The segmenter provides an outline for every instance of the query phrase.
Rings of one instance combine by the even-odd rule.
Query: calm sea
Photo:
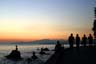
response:
[[[31,53],[32,55],[32,51],[37,51],[35,52],[39,51],[37,49],[43,48],[47,48],[46,47],[50,49],[50,50],[54,49],[55,45],[56,44],[45,44],[39,45],[41,44],[36,44],[34,45],[18,45],[18,48],[21,53],[22,56],[28,56],[28,53]],[[15,45],[0,45],[0,57],[3,57],[11,53],[11,51],[15,49]],[[63,45],[66,47],[68,47],[68,45]],[[30,55],[29,54],[29,56],[30,56]]]

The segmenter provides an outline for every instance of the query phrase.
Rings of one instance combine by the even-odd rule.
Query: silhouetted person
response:
[[[69,37],[68,41],[69,41],[70,48],[73,48],[74,40],[73,34],[72,33]]]
[[[92,46],[93,44],[93,38],[91,34],[89,34],[88,40],[89,46]]]
[[[43,48],[42,47],[40,53],[41,55],[45,54],[47,53],[45,53]]]
[[[78,34],[76,36],[76,47],[79,48],[80,42],[80,38]]]
[[[28,57],[27,62],[29,64],[32,62],[32,59],[30,58],[29,59]]]
[[[85,34],[84,35],[82,38],[82,43],[85,48],[87,43],[87,38]]]
[[[18,61],[16,60],[21,60],[22,58],[21,59],[21,54],[19,50],[18,52],[18,46],[16,44],[16,49],[15,50],[11,50],[13,51],[8,55],[5,57],[8,59],[15,60]]]
[[[61,45],[59,41],[57,41],[57,43],[55,47],[55,52],[57,52],[61,49]]]
[[[16,44],[16,51],[18,51],[18,46]]]
[[[36,60],[38,58],[35,54],[35,52],[33,52],[33,54],[32,59]]]

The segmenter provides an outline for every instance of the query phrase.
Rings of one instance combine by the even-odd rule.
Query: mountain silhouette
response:
[[[57,40],[44,39],[40,40],[38,40],[27,42],[6,42],[2,43],[2,41],[0,44],[4,45],[2,44],[6,44],[9,45],[7,44],[11,45],[9,44],[14,45],[25,45],[38,44],[56,44],[56,42]],[[65,40],[59,40],[61,44],[66,44],[69,43]]]

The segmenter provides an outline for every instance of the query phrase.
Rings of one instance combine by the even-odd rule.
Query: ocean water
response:
[[[18,45],[18,49],[21,53],[22,58],[24,58],[24,60],[20,61],[17,63],[15,64],[24,64],[25,63],[26,64],[27,64],[25,60],[28,58],[30,58],[32,56],[32,52],[35,51],[37,56],[39,59],[35,61],[32,61],[32,64],[41,64],[45,62],[50,58],[53,53],[54,55],[54,51],[52,51],[54,49],[55,45],[56,44],[41,44],[43,45],[38,44],[32,45],[34,44],[30,45]],[[11,44],[13,45],[9,44],[11,45],[7,44],[9,45],[3,45],[5,44],[2,45],[1,43],[0,48],[0,64],[14,64],[16,63],[14,62],[9,60],[4,57],[5,56],[11,53],[12,50],[14,50],[16,45]],[[50,54],[48,55],[40,55],[39,53],[41,48],[46,48],[47,47],[50,51],[47,51],[45,52]],[[67,46],[69,45],[64,45],[65,48],[69,47]],[[63,46],[63,45],[62,44],[62,46]],[[23,63],[22,63],[22,62],[23,62]]]
[[[35,45],[18,45],[18,49],[21,53],[21,54],[24,58],[24,54],[27,54],[33,52],[31,51],[36,51],[37,53],[41,50],[37,50],[37,49],[46,48],[46,47],[50,49],[50,50],[54,49],[55,45],[56,44],[45,44],[39,45],[41,44],[37,44]],[[9,54],[10,54],[11,51],[15,49],[15,45],[0,45],[0,57],[3,57]],[[68,46],[69,45],[65,45],[63,46],[67,48]]]
[[[46,47],[50,49],[50,50],[54,49],[55,45],[44,45],[46,44],[42,45],[38,45],[40,44],[34,45],[18,45],[18,49],[21,53],[21,55],[24,60],[16,62],[12,61],[9,60],[4,57],[5,56],[11,53],[12,50],[14,50],[16,45],[11,45],[7,44],[9,45],[4,44],[2,45],[1,43],[0,48],[0,64],[29,64],[25,62],[28,62],[26,60],[27,58],[31,58],[33,50],[34,51],[35,51],[38,58],[40,58],[36,60],[31,62],[33,64],[41,64],[47,61],[51,56],[54,52],[52,51],[46,52],[51,54],[49,55],[43,55],[43,56],[39,54],[41,48],[46,48]],[[37,51],[37,49],[38,49],[38,50]]]
[[[26,54],[33,52],[31,51],[35,51],[38,52],[37,49],[44,48],[46,47],[50,49],[51,50],[52,48],[53,50],[55,45],[18,45],[18,48],[21,53],[21,54],[23,57],[25,53]],[[9,54],[10,54],[11,51],[15,49],[15,45],[0,45],[0,57],[3,57]]]

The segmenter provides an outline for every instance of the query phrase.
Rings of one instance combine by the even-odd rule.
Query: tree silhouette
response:
[[[93,28],[92,29],[94,33],[94,37],[96,38],[96,6],[94,9],[94,14],[95,18],[94,16],[95,20],[94,18]]]

